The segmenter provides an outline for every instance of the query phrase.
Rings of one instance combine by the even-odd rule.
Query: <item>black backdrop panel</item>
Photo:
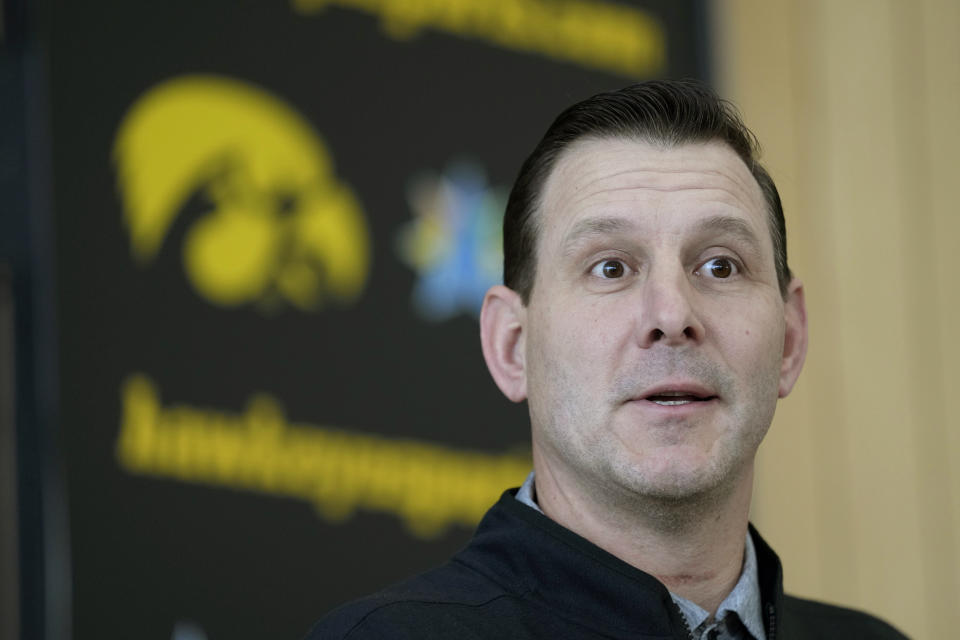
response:
[[[62,436],[69,491],[75,638],[296,638],[328,608],[443,559],[463,544],[482,511],[505,487],[519,485],[529,464],[527,409],[504,401],[488,376],[479,349],[476,312],[483,289],[499,278],[499,219],[505,194],[523,158],[559,109],[577,99],[645,77],[704,76],[700,2],[411,1],[80,3],[55,0],[48,10],[60,342]],[[592,48],[575,45],[573,23]]]

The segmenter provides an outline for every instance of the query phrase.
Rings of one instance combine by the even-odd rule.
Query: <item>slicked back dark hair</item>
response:
[[[542,225],[541,216],[537,213],[541,206],[544,186],[563,151],[577,140],[588,138],[611,139],[633,139],[667,146],[718,141],[725,143],[742,159],[759,185],[768,208],[768,222],[774,249],[775,265],[781,294],[785,297],[791,276],[787,261],[786,234],[781,200],[772,178],[759,162],[759,144],[755,136],[743,123],[735,106],[717,96],[713,90],[698,81],[683,80],[679,81],[651,81],[629,86],[617,91],[598,94],[568,108],[557,117],[521,168],[508,199],[503,225],[504,284],[520,294],[524,304],[529,302],[535,280],[537,239]]]

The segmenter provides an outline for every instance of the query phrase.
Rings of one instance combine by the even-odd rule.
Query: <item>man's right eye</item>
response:
[[[627,268],[621,260],[608,259],[597,263],[593,268],[591,272],[594,276],[606,279],[614,279],[623,277],[627,273]]]

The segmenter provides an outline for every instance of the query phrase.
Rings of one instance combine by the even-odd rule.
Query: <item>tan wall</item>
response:
[[[799,594],[852,605],[878,613],[917,639],[954,637],[960,624],[960,407],[954,406],[960,393],[960,131],[960,3],[951,0],[715,0],[718,85],[722,93],[737,102],[766,149],[765,157],[785,200],[792,267],[805,283],[812,341],[805,370],[793,395],[782,404],[759,459],[753,519],[784,558],[787,588]]]

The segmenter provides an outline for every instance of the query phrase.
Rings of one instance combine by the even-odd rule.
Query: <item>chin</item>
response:
[[[675,502],[680,501],[698,500],[713,495],[732,484],[735,466],[728,464],[719,464],[717,460],[683,459],[659,460],[657,466],[632,465],[615,473],[620,479],[621,484],[638,497],[643,498]]]

